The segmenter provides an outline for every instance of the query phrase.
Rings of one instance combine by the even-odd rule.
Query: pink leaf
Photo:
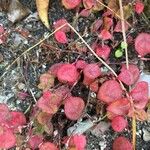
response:
[[[132,145],[128,139],[124,137],[120,136],[121,137],[116,138],[113,143],[113,150],[133,150],[132,147]]]
[[[104,29],[109,30],[113,25],[113,19],[109,17],[104,17]]]
[[[90,8],[94,7],[95,3],[94,0],[83,0],[83,4],[86,9],[92,9]]]
[[[4,27],[0,25],[0,35],[4,33],[5,32]]]
[[[78,14],[83,17],[88,17],[89,16],[91,12],[90,9],[84,9]]]
[[[57,75],[58,80],[63,83],[67,83],[71,84],[75,83],[78,79],[79,74],[75,66],[71,64],[66,64],[62,65],[58,70]]]
[[[137,2],[136,0],[135,6],[135,10],[137,14],[141,14],[143,12],[144,8],[144,4],[138,0]]]
[[[136,37],[135,42],[135,49],[138,53],[140,55],[143,57],[148,54],[150,53],[150,34],[146,33],[141,33]]]
[[[59,69],[63,64],[64,63],[57,63],[55,64],[54,64],[49,68],[48,73],[49,73],[56,77],[57,75],[57,73]]]
[[[69,145],[69,147],[74,147],[78,150],[85,150],[86,144],[86,136],[82,135],[76,135],[78,134],[74,135],[73,135],[70,140]]]
[[[9,109],[6,104],[0,104],[0,124],[4,123],[8,120],[10,119],[11,115],[11,114],[9,110]]]
[[[26,120],[25,116],[22,112],[12,111],[11,114],[11,118],[8,122],[7,120],[7,124],[8,124],[10,128],[16,129],[20,126],[22,126],[26,124]]]
[[[95,20],[91,27],[91,32],[97,32],[101,26],[103,22],[102,19],[99,19]]]
[[[124,98],[120,99],[119,99],[113,102],[107,107],[107,111],[111,113],[113,113],[113,115],[127,115],[129,111],[130,107],[130,103],[128,99]]]
[[[131,85],[135,83],[138,79],[140,74],[140,72],[137,66],[135,65],[131,65],[130,63],[129,68],[128,70],[126,67],[126,65],[122,65],[121,72],[118,76],[119,81],[120,80],[127,85]]]
[[[138,82],[134,88],[132,89],[131,93],[130,93],[132,97],[134,102],[134,106],[139,109],[141,109],[145,108],[145,107],[148,102],[148,83],[144,81],[140,81],[142,82]]]
[[[113,118],[111,124],[112,127],[114,131],[119,132],[121,132],[126,128],[127,124],[127,120],[125,119],[123,119],[125,118],[121,116],[117,116]]]
[[[60,43],[64,44],[68,43],[68,40],[66,35],[65,32],[61,31],[57,31],[57,33],[56,31],[54,35],[56,40]]]
[[[98,80],[96,80],[90,84],[90,90],[94,92],[97,92],[99,87]]]
[[[61,19],[57,20],[56,22],[54,22],[53,26],[54,24],[54,29],[56,30],[57,29],[63,25],[68,23],[66,19]],[[65,26],[64,27],[60,29],[60,31],[65,32],[69,32],[70,30],[70,29],[67,25]]]
[[[96,53],[97,55],[105,60],[107,60],[110,54],[110,47],[106,45],[102,46],[98,46],[96,49]]]
[[[100,32],[99,37],[103,39],[103,40],[107,40],[112,39],[112,36],[108,30],[104,29]]]
[[[83,111],[85,106],[83,99],[79,97],[68,97],[70,98],[66,99],[64,106],[65,115],[66,115],[68,119],[73,120],[78,120],[82,114]]]
[[[28,143],[31,149],[32,147],[33,150],[38,148],[38,146],[42,143],[43,137],[40,135],[33,135],[32,138],[31,136],[28,142]]]
[[[50,114],[53,114],[57,112],[58,108],[57,104],[55,102],[51,102],[51,96],[52,94],[51,93],[47,91],[48,92],[44,92],[43,96],[38,100],[37,105],[41,110],[42,108],[42,111]]]
[[[47,142],[43,143],[41,146],[40,144],[39,150],[59,150],[53,143],[49,142]]]
[[[83,71],[84,77],[83,84],[88,85],[90,85],[95,79],[101,75],[101,71],[99,66],[95,63],[91,64],[87,64],[84,69]]]
[[[82,60],[77,60],[76,64],[75,65],[77,69],[82,70],[86,67],[87,64],[86,61]]]
[[[122,32],[122,28],[121,21],[118,21],[114,29],[114,32]],[[125,30],[126,32],[129,28],[129,24],[128,26],[127,22],[125,22]]]
[[[66,9],[73,9],[79,5],[80,5],[81,1],[82,0],[62,0],[62,3]]]
[[[123,93],[123,92],[120,85],[117,81],[113,80],[109,80],[105,82],[104,82],[99,89],[97,96],[97,98],[101,101],[105,102],[106,103],[110,103],[116,100],[121,98]]]
[[[10,129],[6,128],[7,127],[0,126],[0,148],[4,149],[8,149],[14,147],[16,143],[16,137],[15,136]]]

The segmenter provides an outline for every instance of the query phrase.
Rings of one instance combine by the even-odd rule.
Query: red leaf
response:
[[[135,10],[137,14],[141,14],[143,12],[144,8],[144,4],[142,2],[138,1],[136,1],[135,6]]]
[[[66,19],[61,19],[57,20],[57,21],[53,23],[54,27],[55,30],[62,26],[63,25],[68,23]],[[64,26],[64,27],[60,29],[60,31],[65,32],[69,32],[70,30],[69,26],[68,25]]]
[[[106,45],[102,45],[104,46],[98,46],[96,49],[96,53],[97,55],[105,60],[107,60],[110,54],[110,47]]]
[[[133,89],[132,89],[131,93],[130,93],[132,97],[134,102],[134,106],[139,109],[141,109],[145,108],[145,107],[148,102],[148,83],[143,81],[140,82],[139,81]]]
[[[31,149],[32,147],[33,150],[38,148],[38,146],[42,143],[43,137],[40,135],[33,135],[32,138],[31,136],[28,142],[28,143]]]
[[[135,49],[138,53],[140,55],[143,57],[148,54],[150,53],[150,34],[146,33],[141,33],[136,37],[135,42]]]
[[[16,137],[15,136],[10,129],[6,128],[7,127],[0,126],[0,148],[4,149],[8,149],[14,147],[16,143]]]
[[[87,64],[84,69],[83,71],[84,77],[83,84],[88,85],[90,85],[95,79],[101,75],[101,71],[99,66],[95,63],[91,64]]]
[[[132,145],[128,139],[124,137],[120,136],[121,137],[116,138],[113,143],[113,150],[132,150]]]
[[[118,76],[119,81],[120,80],[127,85],[131,85],[135,83],[138,79],[140,74],[140,72],[137,66],[135,65],[129,65],[129,69],[126,68],[126,65],[122,65],[121,72]]]
[[[66,9],[73,9],[79,5],[80,5],[81,1],[82,0],[62,0],[62,4],[64,5]]]
[[[121,116],[117,116],[113,118],[111,124],[112,127],[114,131],[119,132],[121,132],[126,128],[127,124],[127,120],[125,119],[123,119],[125,118]]]
[[[85,106],[83,99],[79,97],[68,97],[70,98],[66,99],[64,106],[65,115],[66,115],[68,119],[73,120],[78,120],[82,114],[83,111]]]
[[[43,143],[41,146],[40,144],[39,150],[59,150],[53,143],[49,142],[47,142]]]
[[[104,82],[99,89],[97,96],[98,99],[106,103],[110,103],[116,100],[121,98],[123,93],[123,92],[120,85],[117,81],[113,80],[109,80],[105,82]]]
[[[117,100],[113,102],[107,107],[107,111],[111,113],[113,113],[113,115],[127,115],[129,111],[130,107],[130,103],[128,99],[124,98]]]
[[[57,33],[56,31],[54,35],[56,40],[60,43],[64,44],[68,43],[68,40],[66,35],[65,32],[61,31],[57,31]]]
[[[112,39],[112,36],[108,30],[104,29],[103,29],[99,35],[99,37],[103,39],[103,40],[107,40]]]
[[[57,75],[58,80],[63,83],[67,83],[72,84],[76,82],[78,78],[79,74],[75,66],[71,64],[66,64],[62,65],[58,70]]]

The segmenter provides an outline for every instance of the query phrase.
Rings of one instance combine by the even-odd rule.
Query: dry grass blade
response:
[[[137,149],[135,148],[136,146],[136,120],[135,115],[133,115],[132,120],[132,138],[133,150]]]

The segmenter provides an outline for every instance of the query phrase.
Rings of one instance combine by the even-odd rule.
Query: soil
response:
[[[73,62],[80,58],[84,59],[88,62],[99,62],[90,52],[82,52],[74,50],[74,44],[80,41],[77,36],[73,35],[69,42],[72,44],[64,45],[58,44],[53,37],[45,41],[44,44],[36,47],[32,50],[24,54],[23,57],[19,57],[24,51],[38,42],[48,31],[41,22],[41,21],[36,18],[28,19],[27,17],[13,24],[8,20],[6,12],[0,12],[0,23],[5,27],[8,32],[7,38],[6,42],[0,45],[0,103],[7,103],[12,110],[17,110],[22,111],[26,114],[27,118],[36,100],[40,97],[42,92],[38,88],[39,78],[41,74],[48,70],[51,65],[58,62]],[[97,35],[90,32],[90,28],[95,19],[101,18],[102,12],[92,14],[89,18],[81,17],[76,20],[77,10],[67,10],[61,5],[60,0],[52,0],[50,5],[49,14],[49,18],[51,25],[50,32],[53,30],[52,25],[55,20],[62,18],[66,18],[69,23],[74,23],[74,27],[81,35],[85,34],[84,37],[88,44],[90,44],[97,39]],[[111,127],[109,128],[103,133],[99,136],[93,134],[91,129],[87,130],[85,133],[87,137],[88,144],[87,145],[87,150],[112,150],[112,143],[115,138],[119,135],[123,135],[131,139],[131,123],[129,126],[123,133],[117,133],[112,131]],[[76,96],[81,96],[86,102],[90,98],[90,102],[87,107],[87,114],[91,117],[98,118],[98,116],[103,114],[98,113],[93,105],[97,105],[97,101],[95,97],[93,98],[92,92],[89,96],[89,91],[86,87],[81,84],[77,84],[72,90],[72,94]],[[150,150],[150,140],[144,142],[143,137],[144,134],[143,129],[150,130],[150,124],[149,120],[144,122],[137,122],[137,135],[136,150]],[[54,130],[60,132],[60,137],[66,136],[67,132],[66,132],[69,127],[73,126],[76,122],[66,120],[65,116],[59,110],[58,114],[62,114],[58,117],[57,113],[53,118],[53,122]],[[135,16],[136,20],[131,29],[127,33],[128,36],[136,37],[139,33],[144,32],[150,33],[150,27],[139,15]],[[132,63],[137,64],[141,71],[150,72],[150,65],[149,61],[143,60],[139,58],[135,52],[133,43],[128,47],[129,53],[129,62]],[[120,68],[120,64],[126,60],[124,56],[119,59],[114,57],[114,51],[112,51],[110,59],[108,63],[117,73]],[[31,14],[36,12],[35,1],[31,0],[20,0],[20,2],[31,10]],[[117,33],[114,40],[107,44],[113,45],[118,42],[122,41],[122,37],[121,33]],[[27,97],[23,101],[18,95],[21,93],[28,93]],[[19,30],[25,32],[29,35],[27,37],[20,34]],[[17,57],[19,59],[6,70],[6,69]],[[107,123],[107,119],[102,120]],[[58,139],[58,137],[55,137],[54,141]],[[95,106],[101,108],[104,106]],[[89,118],[86,115],[84,119]]]

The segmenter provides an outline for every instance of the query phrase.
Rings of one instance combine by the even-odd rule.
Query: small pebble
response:
[[[150,132],[145,129],[143,129],[143,140],[147,142],[148,141],[150,141]]]

